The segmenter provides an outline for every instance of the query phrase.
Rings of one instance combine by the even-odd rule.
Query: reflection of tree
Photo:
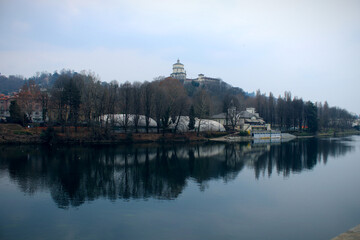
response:
[[[295,141],[276,145],[262,144],[212,144],[192,145],[126,146],[84,147],[62,147],[50,148],[38,146],[0,146],[0,175],[6,172],[22,191],[31,194],[37,191],[50,191],[52,197],[59,207],[78,206],[87,201],[91,201],[101,197],[113,200],[120,199],[145,199],[149,198],[170,199],[176,199],[185,187],[188,179],[190,178],[197,182],[202,190],[207,186],[207,182],[212,179],[222,179],[227,182],[235,179],[238,173],[245,167],[254,169],[256,178],[266,174],[270,177],[274,169],[285,176],[289,176],[293,172],[299,172],[305,169],[311,169],[319,162],[327,163],[329,155],[334,157],[345,154],[353,148],[340,141],[310,139],[302,141]]]
[[[261,172],[264,176],[266,170],[269,177],[271,175],[274,167],[278,173],[281,173],[285,176],[289,176],[293,172],[300,172],[304,170],[312,170],[316,164],[322,162],[326,164],[329,156],[336,157],[343,155],[352,150],[353,150],[353,147],[346,144],[342,141],[337,141],[326,139],[321,140],[315,139],[309,139],[305,140],[293,141],[276,145],[272,145],[269,150],[259,157],[253,164],[256,178],[259,178]]]

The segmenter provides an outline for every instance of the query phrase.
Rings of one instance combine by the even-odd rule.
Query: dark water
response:
[[[260,143],[254,144],[212,144],[108,146],[86,147],[74,146],[49,148],[40,146],[0,146],[0,239],[276,239],[329,239],[360,223],[360,136],[332,139],[312,139],[273,144]]]

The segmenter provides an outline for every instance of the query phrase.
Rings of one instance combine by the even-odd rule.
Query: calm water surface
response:
[[[298,140],[280,144],[258,143],[226,144],[148,145],[83,147],[79,146],[46,147],[40,146],[0,146],[0,239],[225,239],[329,239],[360,223],[360,136],[343,138]]]

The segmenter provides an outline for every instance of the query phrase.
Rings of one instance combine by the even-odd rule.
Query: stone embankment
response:
[[[297,138],[296,136],[288,133],[281,133],[281,138],[284,139],[288,140],[292,139]]]
[[[357,225],[357,226],[340,235],[336,237],[331,239],[332,240],[359,240],[360,238],[360,225]]]
[[[210,138],[209,141],[222,142],[244,142],[252,140],[252,137],[248,136],[239,136],[235,134],[230,134],[223,136],[214,138]]]
[[[211,141],[224,142],[244,142],[253,140],[254,138],[250,136],[241,136],[234,134],[230,134],[228,135],[216,138],[212,138],[208,139]],[[297,138],[297,137],[291,134],[285,133],[281,133],[281,141],[286,141]]]

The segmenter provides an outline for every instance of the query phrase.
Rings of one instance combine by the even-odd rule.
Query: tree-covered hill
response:
[[[0,75],[0,93],[6,94],[7,95],[12,93],[18,91],[25,82],[25,80],[20,76],[16,76],[10,75],[9,77],[3,76],[5,75]]]

